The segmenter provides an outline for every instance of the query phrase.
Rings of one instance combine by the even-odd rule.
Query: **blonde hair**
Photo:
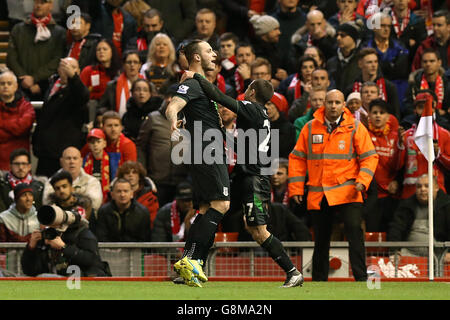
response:
[[[148,52],[147,61],[151,64],[149,65],[154,65],[156,62],[154,57],[156,50],[156,41],[161,40],[165,41],[169,48],[169,53],[168,60],[166,68],[168,72],[172,75],[173,75],[173,66],[175,62],[176,58],[176,51],[171,39],[166,34],[162,33],[157,33],[154,37],[150,43]]]

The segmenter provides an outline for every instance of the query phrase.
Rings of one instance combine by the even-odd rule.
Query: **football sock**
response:
[[[260,246],[265,249],[269,254],[272,259],[287,273],[295,270],[295,267],[284,249],[283,245],[272,233]]]
[[[215,233],[217,229],[219,224],[223,218],[223,214],[213,208],[209,208],[198,223],[197,228],[192,236],[193,248],[192,259],[204,259],[208,254],[210,247],[214,240]]]
[[[188,256],[189,260],[190,258],[191,260],[195,245],[193,249],[193,240],[192,240],[195,233],[197,232],[198,228],[199,222],[203,216],[203,214],[197,214],[197,215],[188,231],[187,237],[186,238],[184,250],[182,258],[183,257]]]

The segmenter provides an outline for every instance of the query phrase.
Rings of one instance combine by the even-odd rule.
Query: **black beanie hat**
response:
[[[349,36],[352,37],[355,43],[360,39],[360,35],[358,26],[352,24],[347,22],[338,26],[337,31],[339,31],[343,32]]]

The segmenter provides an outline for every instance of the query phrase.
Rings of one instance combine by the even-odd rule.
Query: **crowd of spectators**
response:
[[[427,172],[427,161],[414,142],[414,134],[427,98],[433,100],[435,145],[434,174],[436,178],[439,221],[446,225],[439,229],[439,240],[450,241],[447,192],[450,186],[450,15],[447,1],[432,1],[432,7],[421,7],[421,1],[405,0],[378,1],[379,9],[374,12],[368,1],[346,0],[327,1],[277,0],[254,1],[228,0],[207,1],[197,0],[91,0],[87,1],[29,0],[29,5],[21,7],[8,0],[10,32],[6,69],[0,73],[0,207],[0,241],[24,241],[37,227],[35,212],[43,204],[56,204],[67,210],[76,210],[90,222],[90,228],[100,241],[182,241],[193,214],[189,197],[189,175],[186,166],[172,163],[170,153],[177,142],[170,139],[170,125],[165,117],[165,109],[175,93],[186,63],[183,48],[190,39],[206,40],[217,53],[216,70],[205,76],[221,90],[234,98],[241,99],[251,81],[262,78],[272,82],[276,93],[266,107],[272,129],[279,129],[279,169],[274,175],[269,227],[282,240],[311,240],[311,222],[304,205],[294,204],[288,193],[288,159],[303,128],[323,105],[327,91],[335,89],[342,91],[351,114],[367,128],[380,159],[371,187],[365,194],[365,231],[391,232],[391,239],[406,239],[405,229],[411,227],[398,224],[407,211],[422,214],[424,199],[416,201],[416,185],[424,184],[420,177]],[[242,240],[247,237],[241,211],[232,202],[231,209],[218,229],[224,232],[241,232]],[[227,132],[236,136],[236,115],[219,105],[219,112]],[[82,12],[80,19],[73,19],[65,10],[70,4],[78,5]],[[35,176],[31,169],[31,151],[38,160]],[[44,101],[41,109],[33,109],[31,101]],[[233,165],[230,161],[229,170],[232,184]],[[379,207],[390,209],[382,216]],[[15,219],[19,219],[27,228],[23,229]]]

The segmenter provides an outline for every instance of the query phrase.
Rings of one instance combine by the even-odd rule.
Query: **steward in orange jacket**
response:
[[[295,147],[289,157],[289,196],[305,195],[305,181],[308,173],[308,187],[307,210],[319,210],[324,194],[330,206],[334,206],[354,202],[363,202],[362,193],[356,190],[355,185],[360,182],[367,190],[376,170],[379,156],[376,152],[367,129],[354,118],[348,109],[344,108],[338,127],[330,133],[325,120],[325,107],[321,107],[314,114],[314,119],[307,123],[302,130]]]

